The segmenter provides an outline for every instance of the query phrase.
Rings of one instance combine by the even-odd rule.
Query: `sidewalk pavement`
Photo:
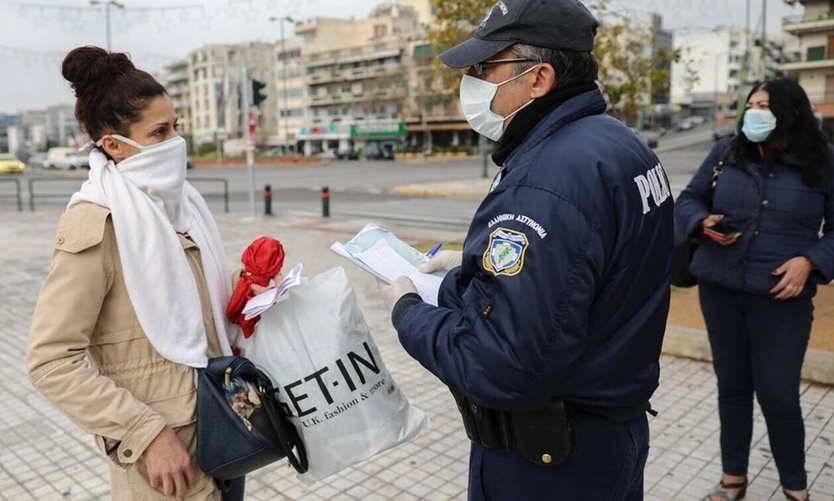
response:
[[[432,426],[411,441],[308,487],[295,478],[293,471],[282,464],[269,466],[248,477],[247,500],[439,500],[466,500],[468,445],[453,399],[443,385],[414,361],[401,348],[372,278],[327,249],[335,240],[345,241],[368,221],[348,218],[306,219],[285,215],[251,218],[235,214],[216,215],[232,265],[251,240],[265,234],[281,239],[287,251],[287,267],[302,261],[309,276],[335,266],[344,266],[355,288],[366,319],[388,367],[410,401],[430,415]],[[37,293],[48,269],[58,210],[30,213],[3,212],[0,216],[0,256],[5,276],[0,285],[0,337],[7,345],[0,353],[0,407],[6,410],[0,416],[0,498],[11,501],[92,500],[110,499],[106,462],[95,448],[93,440],[31,389],[24,363],[26,338]],[[720,476],[719,437],[714,374],[709,364],[663,355],[660,387],[651,402],[660,415],[651,419],[652,446],[645,478],[646,500],[699,500]],[[802,383],[802,403],[806,421],[809,481],[814,500],[834,499],[834,392],[828,387]],[[747,500],[781,500],[778,477],[768,446],[763,418],[757,409],[749,473],[751,482]],[[463,239],[464,232],[379,223],[410,242]]]

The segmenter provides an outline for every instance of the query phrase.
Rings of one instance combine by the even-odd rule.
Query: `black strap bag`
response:
[[[687,288],[695,286],[698,282],[696,277],[690,271],[690,264],[698,243],[691,238],[687,236],[679,226],[676,220],[674,231],[674,243],[672,277],[671,284],[676,287],[683,288]],[[719,177],[723,171],[725,161],[729,151],[729,142],[720,153],[718,162],[713,168],[712,182],[708,196],[707,204],[710,209],[712,208],[712,201],[716,185]]]
[[[286,457],[291,465],[300,473],[307,472],[308,464],[305,448],[296,428],[283,411],[269,378],[250,361],[242,357],[228,356],[210,359],[207,368],[198,370],[197,395],[197,461],[205,473],[219,480],[232,480]]]

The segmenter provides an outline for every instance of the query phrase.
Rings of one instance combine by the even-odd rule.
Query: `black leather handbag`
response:
[[[697,279],[690,271],[690,264],[697,245],[693,240],[686,236],[676,223],[674,230],[674,237],[675,241],[674,245],[673,258],[672,277],[671,284],[676,287],[683,288],[688,288],[697,285]]]
[[[250,361],[242,357],[229,356],[210,359],[207,368],[198,370],[197,395],[197,461],[205,473],[219,480],[233,480],[286,457],[291,465],[300,473],[307,472],[308,464],[305,448],[297,430],[281,408],[269,378]],[[230,395],[234,398],[238,411],[230,404]]]

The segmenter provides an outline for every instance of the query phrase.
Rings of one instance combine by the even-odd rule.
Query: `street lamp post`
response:
[[[124,4],[118,2],[114,0],[90,0],[90,5],[94,6],[97,5],[103,5],[105,9],[106,25],[106,47],[109,52],[111,49],[111,28],[110,7],[113,6],[121,9],[125,8]]]
[[[286,146],[285,153],[289,153],[290,143],[288,120],[290,116],[290,111],[288,107],[288,55],[286,50],[284,26],[284,22],[296,23],[291,16],[284,16],[282,17],[271,17],[269,21],[279,21],[280,23],[282,62],[282,74],[284,114],[283,120],[284,126]]]

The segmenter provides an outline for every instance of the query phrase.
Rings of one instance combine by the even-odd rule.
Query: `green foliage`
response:
[[[651,95],[659,90],[667,90],[670,85],[670,65],[681,58],[680,51],[659,51],[653,54],[654,29],[643,31],[633,29],[631,20],[623,16],[621,22],[601,25],[598,31],[594,53],[600,64],[600,82],[613,113],[624,121],[633,121],[640,111],[651,104]],[[494,4],[496,0],[432,0],[432,4],[436,9],[436,22],[429,28],[428,37],[436,53],[440,53],[470,37],[486,14]],[[429,75],[426,87],[436,93],[451,96],[456,95],[461,75],[460,70],[450,70],[435,59],[433,72]],[[596,13],[598,18],[609,11],[606,0],[587,5]]]
[[[435,22],[428,30],[428,38],[437,54],[446,50],[471,37],[491,7],[495,5],[495,0],[431,0],[432,5],[436,10]],[[431,76],[427,86],[439,94],[450,96],[456,95],[461,77],[461,70],[446,68],[439,60],[435,59],[433,64],[435,71]]]
[[[614,115],[627,123],[633,123],[639,112],[651,105],[651,95],[659,90],[668,90],[671,79],[670,69],[671,63],[679,61],[681,57],[680,50],[662,49],[654,53],[653,49],[656,26],[645,32],[635,28],[630,18],[620,15],[616,22],[601,24],[595,42],[594,54],[600,65],[599,79],[605,96]],[[599,12],[605,12],[608,6],[603,2],[597,5]]]

